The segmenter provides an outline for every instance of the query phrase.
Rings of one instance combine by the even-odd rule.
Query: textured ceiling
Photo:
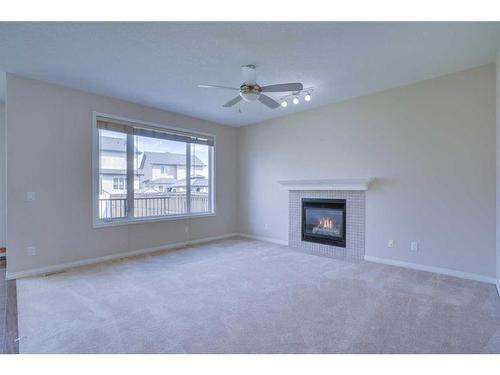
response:
[[[235,126],[250,124],[352,97],[366,94],[493,62],[499,45],[500,23],[202,23],[2,23],[0,25],[0,70],[104,95],[111,96],[196,117]],[[240,64],[257,64],[258,81],[261,85],[300,81],[307,87],[312,85],[315,89],[312,102],[271,110],[258,103],[243,103],[232,108],[223,108],[222,104],[235,95],[229,91],[205,90],[195,87],[199,83],[240,86]],[[5,97],[4,79],[0,77],[0,100]]]

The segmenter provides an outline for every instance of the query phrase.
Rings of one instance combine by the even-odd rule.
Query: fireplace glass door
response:
[[[346,247],[346,201],[338,199],[302,199],[302,240],[305,241],[327,244],[342,247]]]

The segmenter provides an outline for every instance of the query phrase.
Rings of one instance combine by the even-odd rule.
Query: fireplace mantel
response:
[[[297,180],[286,180],[278,181],[286,190],[293,191],[337,191],[341,190],[350,191],[367,191],[370,183],[374,181],[374,178],[337,178],[335,179]]]

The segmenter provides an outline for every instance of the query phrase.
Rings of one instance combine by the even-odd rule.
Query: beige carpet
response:
[[[435,274],[370,263],[349,263],[294,251],[287,247],[243,239],[230,239],[189,248],[76,269],[51,276],[18,280],[20,353],[465,353],[500,352],[500,301],[494,286]]]

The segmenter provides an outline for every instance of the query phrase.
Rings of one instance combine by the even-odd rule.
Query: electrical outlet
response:
[[[394,248],[395,246],[395,241],[393,239],[389,239],[391,240],[388,240],[388,247],[390,248]]]
[[[27,192],[26,196],[26,200],[29,201],[35,201],[36,199],[36,193],[34,192]]]
[[[415,252],[419,250],[419,245],[417,241],[412,241],[410,245],[411,252],[412,251],[416,251]]]
[[[27,248],[27,255],[30,256],[36,256],[37,250],[35,246],[30,246],[28,247]]]

